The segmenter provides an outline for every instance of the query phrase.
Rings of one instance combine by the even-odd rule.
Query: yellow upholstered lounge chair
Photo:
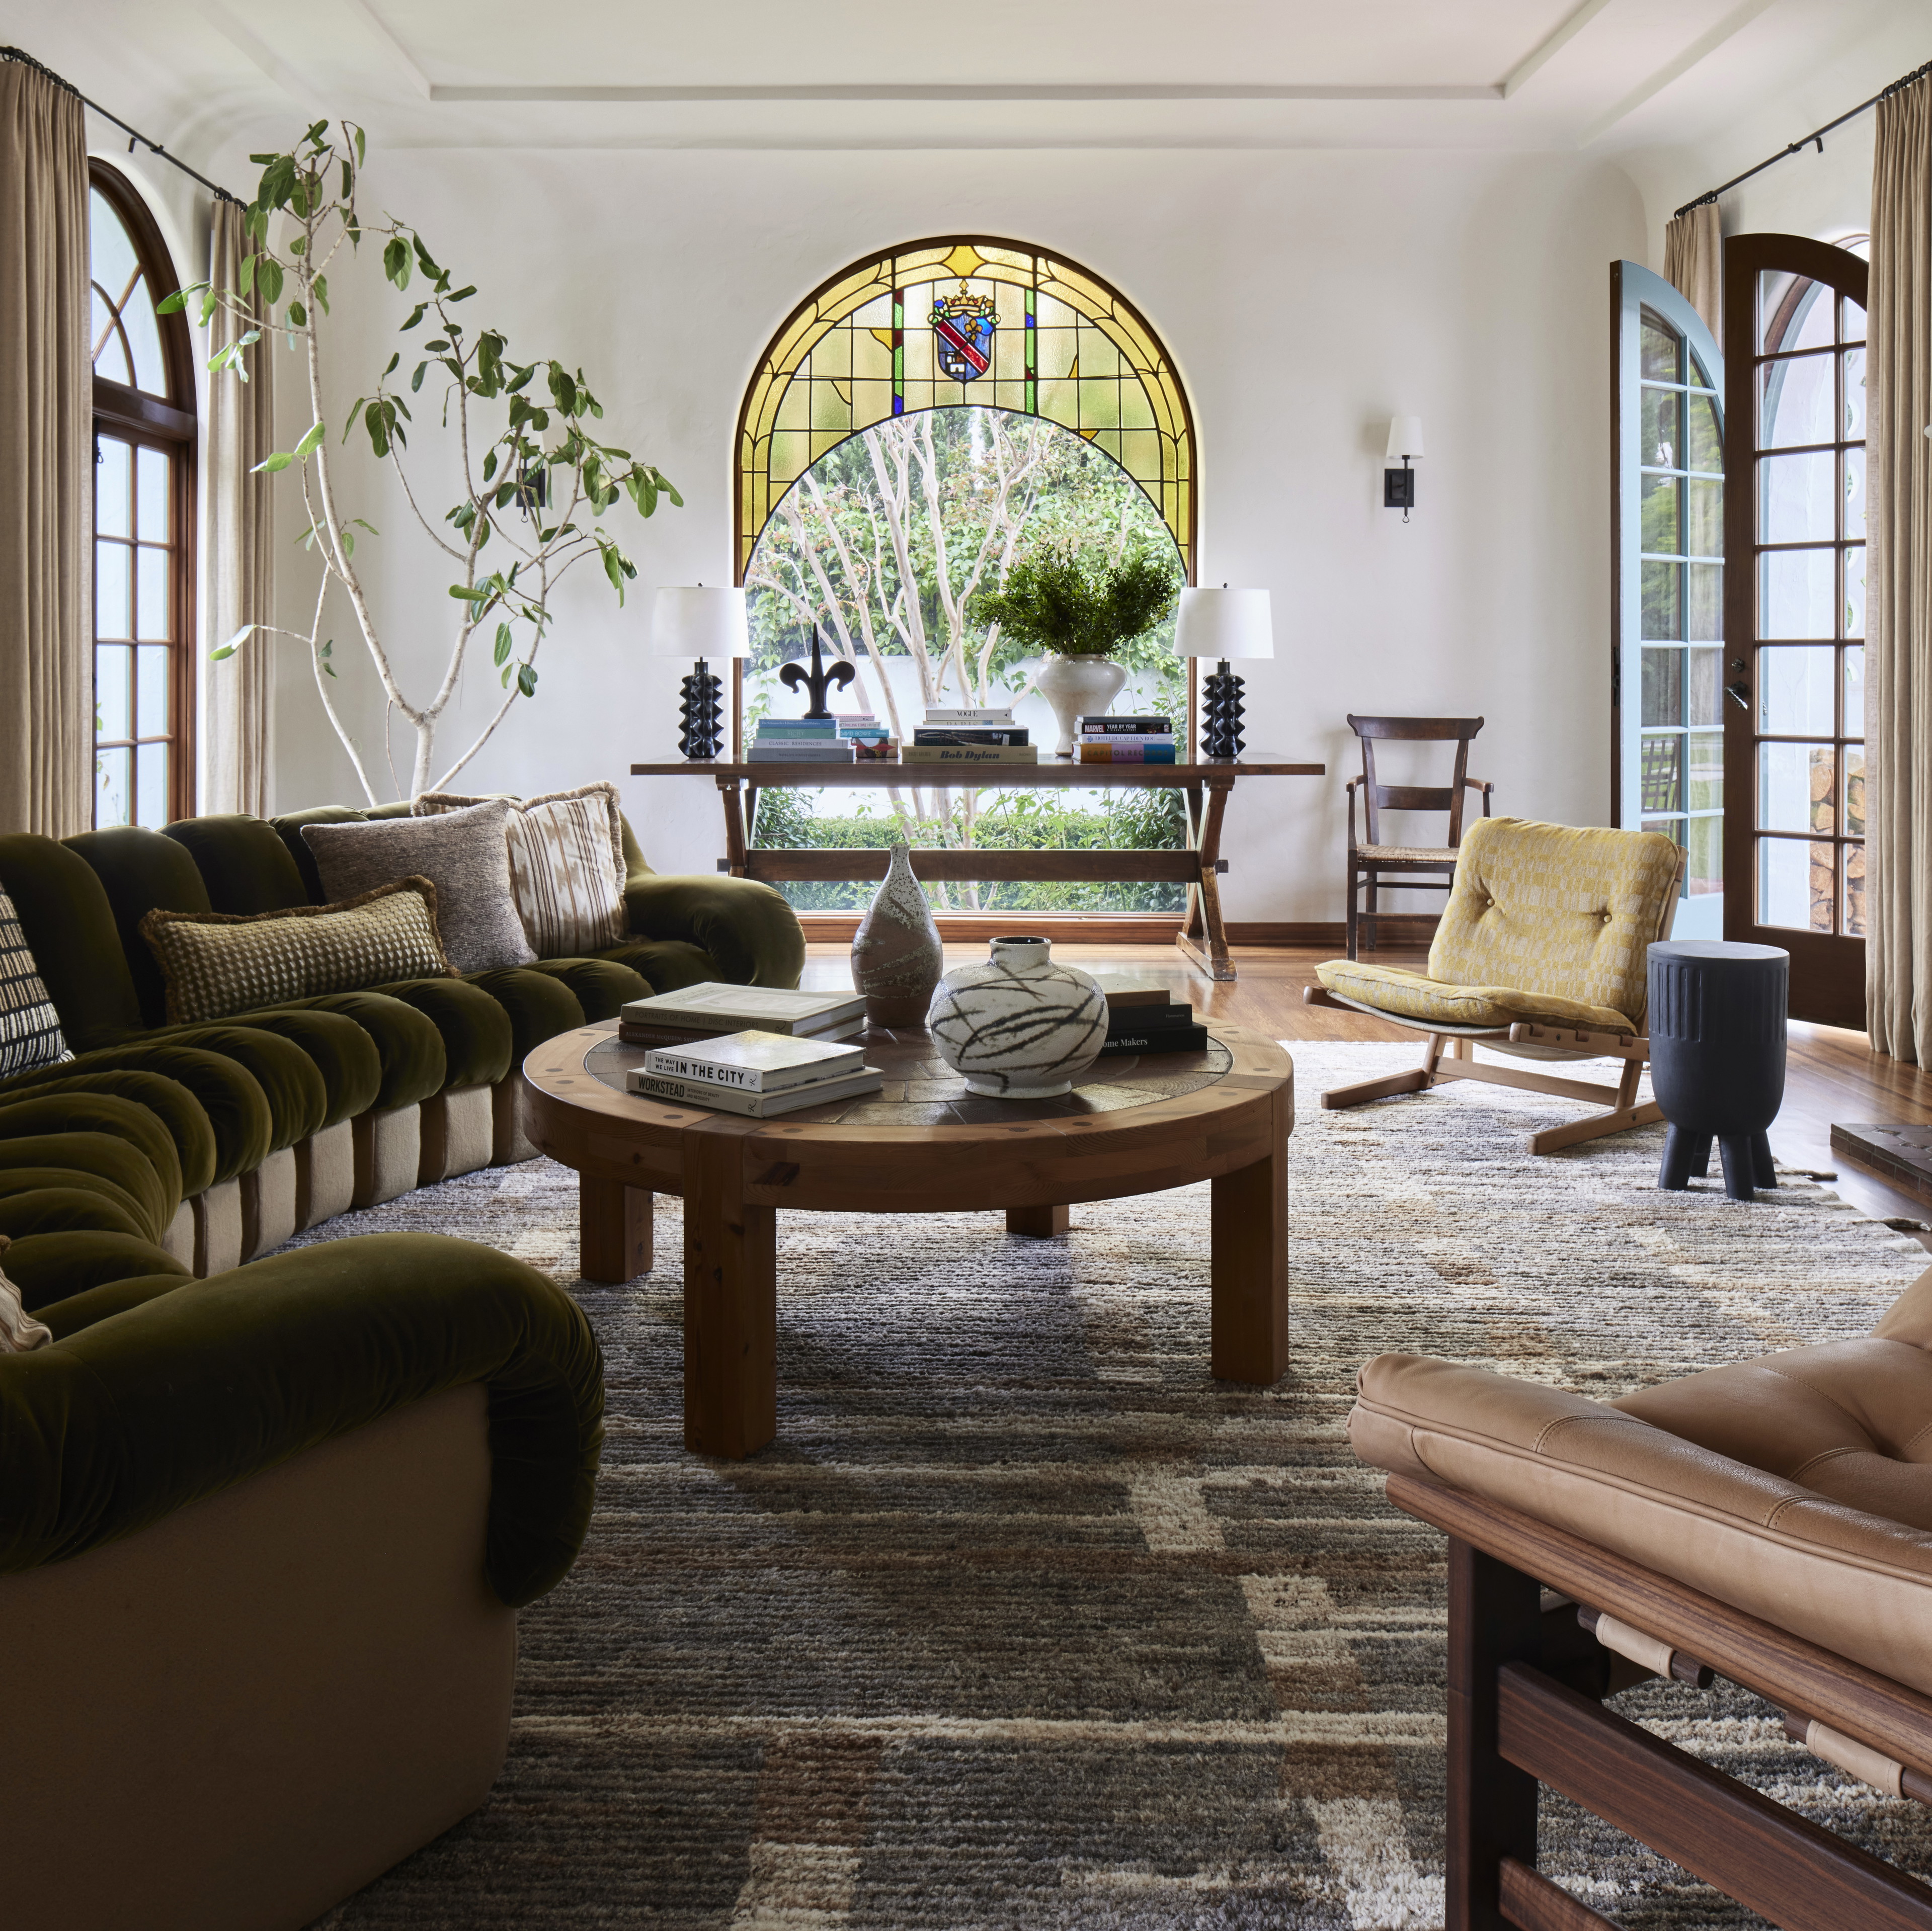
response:
[[[1482,820],[1463,837],[1449,898],[1431,947],[1426,976],[1347,958],[1324,962],[1304,1000],[1370,1014],[1424,1033],[1427,1042],[1420,1068],[1324,1093],[1324,1108],[1342,1108],[1458,1079],[1472,1079],[1608,1105],[1609,1110],[1531,1136],[1530,1149],[1538,1154],[1660,1119],[1655,1104],[1636,1105],[1639,1075],[1649,1055],[1646,1018],[1648,946],[1669,935],[1682,876],[1682,851],[1661,834],[1561,826],[1505,817]],[[1529,1067],[1477,1063],[1477,1043],[1522,1060],[1550,1062],[1616,1057],[1624,1063],[1616,1087],[1588,1084]]]

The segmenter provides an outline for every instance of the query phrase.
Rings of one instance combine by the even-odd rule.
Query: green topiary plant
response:
[[[1006,637],[1024,646],[1070,657],[1106,656],[1163,621],[1174,607],[1180,586],[1172,566],[1144,553],[1130,556],[1116,565],[1086,569],[1071,547],[1051,549],[1012,565],[1000,591],[982,595],[978,609],[982,620],[999,625]]]

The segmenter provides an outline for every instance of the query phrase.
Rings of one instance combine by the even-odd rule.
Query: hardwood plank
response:
[[[652,1192],[586,1174],[580,1176],[580,1271],[585,1279],[604,1284],[622,1284],[650,1271],[653,1264],[654,1205]]]
[[[1932,1891],[1860,1849],[1523,1663],[1506,1663],[1499,1671],[1498,1744],[1504,1759],[1790,1931],[1932,1931]]]
[[[684,1438],[688,1450],[707,1455],[740,1459],[770,1443],[776,1435],[776,1212],[770,1207],[748,1204],[744,1198],[742,1129],[756,1123],[717,1120],[692,1129],[685,1135]]]

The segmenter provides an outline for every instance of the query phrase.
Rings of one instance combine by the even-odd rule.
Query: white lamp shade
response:
[[[1258,659],[1273,658],[1274,647],[1270,592],[1265,589],[1184,589],[1180,594],[1174,643],[1175,654],[1185,657]]]
[[[1420,458],[1425,453],[1422,420],[1419,416],[1401,415],[1391,418],[1385,455],[1388,460]]]
[[[734,587],[662,586],[656,593],[652,620],[650,649],[654,654],[689,658],[748,657],[750,652],[746,592]]]

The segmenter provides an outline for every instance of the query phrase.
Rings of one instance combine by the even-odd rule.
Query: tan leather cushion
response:
[[[1608,1405],[1480,1369],[1402,1355],[1382,1355],[1364,1366],[1348,1428],[1356,1453],[1373,1465],[1444,1482],[1523,1511],[1922,1690],[1932,1694],[1932,1470],[1923,1425],[1932,1422],[1932,1361],[1914,1339],[1932,1311],[1932,1291],[1922,1279],[1868,1339],[1811,1348],[1717,1369]]]

